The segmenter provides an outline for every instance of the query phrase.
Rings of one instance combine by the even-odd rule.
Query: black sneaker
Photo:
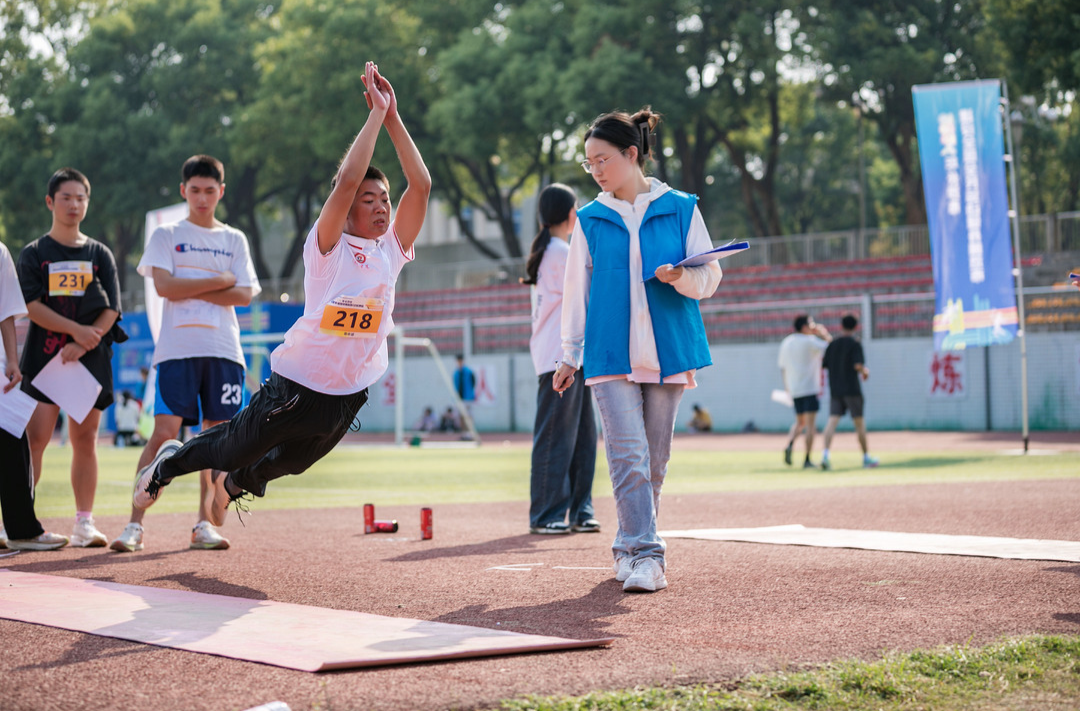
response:
[[[566,523],[560,522],[554,522],[538,526],[532,526],[529,530],[531,534],[544,534],[551,535],[568,534],[571,532],[570,528]]]
[[[601,530],[600,522],[594,518],[592,518],[573,524],[570,528],[571,531],[580,533],[597,532]]]
[[[793,444],[789,444],[784,451],[784,461],[786,465],[792,465]]]

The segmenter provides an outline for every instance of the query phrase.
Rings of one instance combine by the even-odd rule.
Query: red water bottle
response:
[[[373,504],[364,504],[364,530],[365,534],[375,533],[375,513]]]
[[[396,533],[398,530],[398,524],[396,520],[389,521],[374,521],[374,532],[381,533]]]
[[[433,513],[431,508],[426,507],[421,509],[421,536],[422,540],[428,540],[433,538]]]

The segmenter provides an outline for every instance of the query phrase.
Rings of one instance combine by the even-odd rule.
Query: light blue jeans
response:
[[[592,386],[601,416],[606,451],[618,518],[618,529],[612,548],[615,561],[629,556],[632,560],[654,557],[664,566],[665,543],[656,532],[661,492],[669,460],[675,419],[685,386],[681,384],[643,384],[622,380],[612,380]]]

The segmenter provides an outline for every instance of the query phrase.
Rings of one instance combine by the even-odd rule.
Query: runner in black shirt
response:
[[[90,185],[85,175],[71,168],[62,168],[49,180],[46,204],[53,217],[49,233],[25,246],[18,259],[18,275],[31,322],[21,361],[23,390],[40,402],[27,428],[36,483],[40,477],[44,451],[52,435],[60,408],[30,383],[57,354],[65,362],[79,360],[103,387],[94,406],[82,422],[69,422],[73,452],[71,474],[77,512],[71,546],[106,546],[107,538],[94,526],[92,513],[98,474],[96,444],[102,410],[113,403],[111,344],[127,338],[117,324],[121,311],[118,276],[114,257],[107,247],[79,230],[88,208]]]
[[[877,467],[879,461],[868,454],[867,436],[863,414],[864,404],[860,381],[868,379],[870,370],[866,367],[862,344],[853,336],[859,322],[854,315],[848,314],[841,320],[842,334],[828,345],[823,357],[823,367],[828,370],[830,387],[830,416],[825,430],[822,469],[827,470],[831,468],[829,453],[831,441],[841,417],[850,411],[863,454],[863,467]]]

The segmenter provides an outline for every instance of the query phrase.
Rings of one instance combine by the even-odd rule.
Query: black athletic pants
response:
[[[12,540],[31,539],[43,533],[44,529],[36,517],[34,510],[33,479],[29,444],[25,432],[19,439],[4,430],[0,429],[0,507],[3,523],[7,537]]]
[[[228,470],[233,484],[259,497],[264,496],[267,482],[283,476],[300,474],[332,450],[350,428],[359,410],[367,402],[367,390],[344,396],[329,395],[313,391],[273,372],[246,407],[230,420],[202,432],[187,443],[161,465],[160,474],[167,481],[176,476],[205,469]]]

